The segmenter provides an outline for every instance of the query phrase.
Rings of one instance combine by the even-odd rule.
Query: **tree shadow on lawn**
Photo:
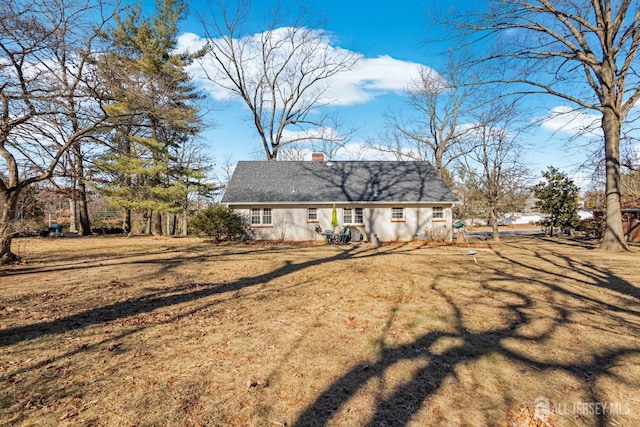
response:
[[[375,249],[334,248],[338,251],[329,256],[298,263],[288,260],[280,267],[261,275],[241,278],[229,283],[188,283],[151,293],[144,296],[95,308],[54,320],[0,330],[0,351],[11,352],[9,346],[50,335],[60,335],[94,325],[131,317],[161,308],[168,307],[217,295],[228,294],[233,299],[235,292],[258,285],[263,285],[280,277],[315,266],[347,259],[372,257],[389,253],[409,253],[417,248],[394,245]],[[103,347],[154,326],[175,322],[226,301],[218,299],[178,313],[174,313],[158,322],[146,323],[135,323],[121,332],[90,343],[85,343],[61,354],[23,366],[18,366],[10,372],[4,373],[0,378],[4,382],[20,381],[22,375],[48,367],[59,361],[68,360],[72,357]],[[49,380],[43,377],[39,384],[47,390],[47,394],[50,398],[71,393],[71,389],[56,390],[55,378],[51,379],[52,384],[49,388],[41,383]],[[241,253],[251,255],[273,253],[274,250],[287,252],[286,248],[260,248]],[[5,395],[0,402],[0,409],[7,409],[11,406],[13,397]],[[23,413],[12,419],[7,425],[15,425],[25,414]],[[39,398],[44,402],[51,400],[44,395]],[[237,253],[230,249],[232,255]],[[181,263],[175,262],[175,267]]]
[[[433,291],[445,300],[455,317],[453,330],[429,331],[408,344],[393,346],[381,346],[377,360],[355,365],[323,391],[295,420],[294,426],[324,426],[335,422],[334,417],[345,409],[346,405],[372,381],[383,381],[385,374],[400,363],[415,360],[424,361],[425,365],[414,373],[410,379],[376,401],[374,410],[365,426],[407,426],[428,400],[438,394],[445,381],[457,381],[457,368],[490,356],[508,360],[511,365],[529,366],[550,378],[564,374],[580,384],[580,394],[592,405],[613,400],[598,383],[603,380],[612,380],[632,390],[640,390],[640,377],[620,376],[620,369],[640,355],[640,346],[636,339],[624,344],[614,343],[589,347],[587,355],[583,350],[568,360],[555,360],[544,353],[558,340],[553,336],[559,329],[583,324],[576,316],[605,316],[609,327],[601,330],[603,334],[612,334],[611,325],[627,328],[627,334],[632,337],[640,335],[640,314],[638,303],[627,297],[638,298],[638,288],[607,269],[567,255],[561,251],[536,252],[524,260],[509,256],[508,252],[499,249],[495,251],[501,262],[496,267],[486,263],[478,268],[485,269],[486,279],[481,282],[482,294],[493,294],[509,314],[507,326],[478,331],[464,320],[467,303],[456,302],[455,289],[440,290],[435,279]],[[602,426],[620,425],[616,415],[630,416],[639,423],[640,413],[628,413],[629,402],[619,402],[623,413],[615,414],[602,408],[584,413],[564,414],[576,418],[568,422]],[[616,302],[605,302],[594,296],[579,292],[581,286],[596,292],[606,290]],[[455,339],[458,344],[440,354],[433,347],[440,339]],[[576,285],[558,284],[557,277],[561,271],[573,272],[567,278]],[[525,293],[518,290],[520,284],[539,288],[540,294]],[[536,307],[542,305],[554,313],[542,319]],[[520,266],[519,274],[508,274],[509,266]],[[512,245],[526,251],[526,243],[518,242]],[[484,420],[489,424],[498,424],[504,420]],[[529,352],[530,347],[537,347],[542,353]],[[437,422],[452,423],[451,419],[441,419]]]
[[[590,261],[570,257],[565,252],[557,251],[533,251],[532,253],[538,261],[548,268],[554,268],[554,275],[562,278],[579,281],[580,285],[611,290],[623,296],[629,296],[640,299],[640,288],[617,276],[609,270],[600,268]],[[517,265],[531,272],[532,278],[547,271],[542,267],[523,263],[508,255],[505,251],[497,250],[498,256],[512,264]],[[576,298],[586,298],[584,295],[572,292],[564,288],[560,288],[553,283],[546,283],[552,290],[567,293]],[[590,247],[578,243],[569,245],[581,248],[590,249]],[[553,244],[568,244],[562,241],[546,240]],[[577,273],[581,276],[577,278],[570,275]],[[608,305],[609,310],[616,308]]]
[[[63,334],[69,331],[153,311],[159,308],[167,307],[201,299],[220,294],[233,293],[246,288],[267,283],[277,278],[318,265],[358,257],[378,256],[386,253],[417,250],[404,244],[375,249],[359,249],[349,248],[341,249],[333,255],[298,263],[288,260],[280,268],[252,277],[246,277],[227,283],[194,283],[157,290],[138,298],[129,299],[94,308],[54,320],[0,330],[0,348],[6,346],[48,335]],[[154,259],[139,262],[145,263],[158,264],[160,269],[153,276],[161,276],[169,270],[184,264],[185,259],[175,258],[170,260],[162,259]],[[242,252],[242,256],[254,253],[266,254],[273,253],[273,248],[261,248],[255,251]],[[136,264],[136,261],[119,264]],[[194,262],[191,257],[188,262]]]
[[[456,368],[462,364],[472,362],[491,355],[498,355],[512,362],[531,366],[550,375],[561,371],[578,381],[590,402],[608,401],[596,383],[601,379],[607,378],[639,388],[640,378],[621,378],[616,371],[627,358],[640,355],[640,347],[635,340],[626,346],[618,345],[604,346],[577,360],[555,362],[516,350],[505,342],[546,346],[556,330],[572,323],[572,307],[567,307],[566,300],[577,307],[584,306],[580,314],[605,316],[612,322],[625,325],[636,336],[640,335],[640,316],[638,302],[627,297],[637,298],[637,288],[611,271],[565,253],[561,249],[533,252],[526,249],[526,243],[512,243],[513,248],[529,253],[526,257],[511,256],[509,251],[497,249],[494,261],[471,265],[474,274],[486,275],[479,288],[486,294],[493,294],[509,314],[509,322],[499,327],[478,331],[465,322],[465,305],[456,301],[455,289],[441,290],[434,271],[433,295],[443,299],[454,314],[454,328],[430,331],[409,343],[395,346],[386,345],[382,338],[377,360],[355,365],[325,390],[303,411],[293,425],[302,426],[328,425],[336,413],[371,380],[380,378],[390,369],[404,361],[425,360],[429,362],[389,395],[379,398],[367,425],[406,425],[429,398],[438,394],[445,381],[456,378]],[[295,264],[290,260],[278,268],[263,274],[238,279],[229,283],[191,283],[151,293],[141,297],[91,309],[56,320],[1,330],[0,348],[46,335],[54,335],[183,303],[221,294],[231,295],[243,289],[267,283],[274,279],[318,265],[359,257],[369,257],[392,253],[409,253],[417,248],[407,246],[360,250],[341,250],[331,255]],[[538,319],[531,313],[539,302],[542,297],[554,314],[547,317],[548,322],[543,330],[530,331]],[[60,360],[140,331],[147,326],[137,326],[118,335],[55,357]],[[582,285],[586,289],[605,290],[619,300],[606,302],[596,296],[579,292]],[[440,353],[433,349],[440,339],[455,339],[461,343]],[[52,358],[3,376],[4,381],[18,374],[52,363]],[[596,425],[605,426],[611,421],[608,413],[593,415]],[[518,285],[538,285],[539,293],[534,295],[520,291]],[[559,284],[557,279],[566,271],[564,278],[577,284],[573,287]],[[166,320],[170,322],[203,309],[199,307]],[[514,266],[526,273],[508,273]],[[208,305],[221,303],[217,300]]]
[[[27,265],[6,266],[0,270],[0,277],[40,273],[73,271],[100,266],[121,266],[139,264],[155,264],[163,266],[167,269],[182,265],[187,261],[209,260],[213,257],[219,257],[238,254],[275,254],[288,252],[292,248],[284,246],[264,246],[236,245],[226,248],[222,246],[214,246],[210,244],[199,244],[186,246],[170,246],[152,250],[144,249],[131,252],[119,253],[117,247],[107,252],[94,252],[87,254],[62,256],[56,255],[53,261],[48,263],[44,260],[43,265]],[[216,253],[211,253],[210,249],[215,249]],[[177,255],[172,258],[162,256]]]

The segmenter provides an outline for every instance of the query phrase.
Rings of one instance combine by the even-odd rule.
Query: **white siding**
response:
[[[431,230],[446,230],[447,239],[451,239],[452,219],[452,215],[450,206],[444,207],[444,219],[432,220],[432,209],[430,206],[408,205],[397,204],[386,207],[377,207],[370,210],[369,214],[372,219],[371,223],[372,225],[370,233],[375,233],[383,241],[410,241],[420,235],[430,234]],[[404,221],[391,220],[391,209],[394,207],[404,209]]]
[[[363,224],[347,224],[353,231],[354,238],[360,232],[365,240],[369,240],[373,234],[377,234],[381,241],[410,241],[421,235],[440,234],[445,233],[450,240],[452,233],[452,214],[450,205],[444,205],[444,218],[432,220],[432,206],[400,204],[370,206],[359,204],[352,205],[336,205],[339,223],[338,229],[342,229],[345,225],[342,221],[343,217],[342,212],[342,207],[363,207],[364,219]],[[272,226],[266,226],[252,227],[253,237],[260,240],[282,240],[299,241],[324,240],[324,235],[315,232],[318,225],[322,232],[331,228],[331,219],[332,205],[310,205],[301,206],[285,205],[264,205],[258,207],[272,207]],[[404,209],[405,220],[401,221],[392,221],[391,216],[392,207],[400,207]],[[229,205],[248,219],[250,212],[250,208],[259,206],[245,206]],[[311,222],[307,220],[307,210],[310,206],[317,208],[318,222]]]

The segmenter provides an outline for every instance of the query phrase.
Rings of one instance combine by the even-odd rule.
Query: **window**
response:
[[[258,208],[251,208],[250,219],[251,225],[272,225],[272,208],[264,208],[262,209]]]
[[[364,224],[364,219],[363,208],[343,208],[343,224]]]
[[[310,222],[318,222],[318,217],[317,208],[308,208],[307,211],[307,221]]]
[[[353,209],[351,208],[343,208],[343,224],[349,224],[353,222]]]
[[[252,208],[251,211],[251,223],[252,225],[259,224],[257,225],[261,224],[261,210],[258,208]]]
[[[355,210],[354,215],[355,213],[354,223],[358,224],[362,224],[364,223],[363,214],[363,208],[355,208]]]
[[[433,214],[432,218],[435,219],[443,219],[444,217],[444,211],[443,207],[439,206],[440,207],[436,206],[438,207],[433,207]]]
[[[271,208],[265,208],[263,209],[262,224],[268,225],[271,225],[272,223],[272,212]]]
[[[404,221],[405,219],[405,215],[404,208],[400,207],[394,207],[392,208],[391,209],[391,220],[394,221]]]

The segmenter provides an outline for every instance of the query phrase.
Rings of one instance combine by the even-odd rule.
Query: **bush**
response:
[[[212,237],[216,242],[225,241],[243,240],[246,236],[246,232],[241,215],[228,208],[219,205],[210,207],[200,211],[189,221],[189,225],[196,235]]]
[[[605,223],[602,217],[598,218],[592,219],[586,219],[580,220],[576,227],[576,231],[580,232],[586,235],[586,236],[593,237],[598,239],[602,238],[604,233]]]
[[[449,240],[451,236],[450,230],[445,227],[439,226],[429,226],[425,228],[425,235],[426,239],[435,241],[440,242],[444,242]]]

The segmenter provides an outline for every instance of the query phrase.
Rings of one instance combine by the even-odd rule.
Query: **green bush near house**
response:
[[[601,239],[604,233],[605,223],[603,217],[597,218],[591,218],[580,220],[577,224],[575,228],[576,232],[581,232],[590,237]]]
[[[241,240],[246,237],[246,231],[244,225],[242,216],[238,213],[226,207],[220,205],[212,206],[200,211],[188,222],[191,229],[195,235],[212,237],[216,242]]]

